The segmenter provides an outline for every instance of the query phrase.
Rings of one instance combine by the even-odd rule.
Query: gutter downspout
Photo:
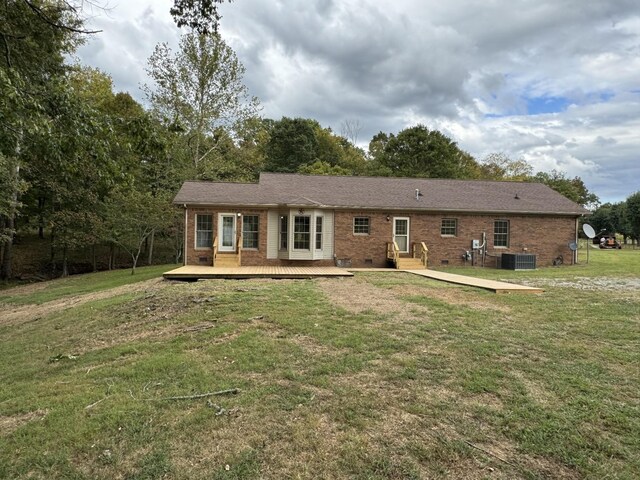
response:
[[[184,212],[184,239],[183,244],[184,242],[183,249],[183,266],[187,266],[187,247],[188,229],[187,231],[188,225],[188,209],[186,204],[183,204]]]
[[[575,242],[576,246],[579,246],[578,242],[579,228],[579,223],[580,217],[576,217],[575,226]],[[572,265],[574,265],[578,263],[578,254],[579,248],[575,248],[577,249],[572,253],[572,257],[573,262]],[[589,244],[587,243],[586,247],[589,248]]]

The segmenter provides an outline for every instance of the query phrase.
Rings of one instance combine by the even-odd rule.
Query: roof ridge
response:
[[[309,178],[337,178],[360,179],[374,179],[397,180],[436,181],[443,182],[447,181],[452,182],[494,183],[509,184],[520,184],[543,185],[548,186],[541,182],[532,181],[512,180],[480,179],[437,178],[429,177],[406,177],[384,176],[362,175],[331,175],[313,174],[290,172],[268,172],[264,171],[259,173],[261,178],[263,175],[282,176],[295,176]]]

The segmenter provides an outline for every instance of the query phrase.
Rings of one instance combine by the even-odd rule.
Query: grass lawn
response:
[[[173,264],[168,265],[160,265],[136,268],[136,275],[131,275],[131,269],[120,269],[81,275],[76,275],[45,282],[28,284],[18,288],[0,289],[0,303],[19,304],[40,304],[68,296],[107,290],[159,277],[162,273],[177,267]]]
[[[545,287],[544,295],[498,295],[482,290],[456,286],[402,273],[361,273],[345,279],[170,282],[152,278],[163,269],[140,269],[138,283],[106,273],[50,282],[30,291],[22,287],[0,291],[0,478],[152,479],[327,478],[391,479],[412,478],[638,478],[640,462],[640,250],[592,251],[589,264],[525,272],[453,268],[453,272],[531,283]],[[204,397],[171,399],[236,388],[240,392]]]

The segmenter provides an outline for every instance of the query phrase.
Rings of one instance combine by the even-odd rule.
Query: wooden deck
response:
[[[445,272],[426,269],[418,270],[403,270],[403,271],[414,274],[433,279],[461,285],[476,287],[492,291],[496,293],[544,293],[543,289],[515,284],[504,282],[473,277]]]
[[[348,277],[353,276],[353,272],[406,272],[424,277],[456,284],[480,288],[492,291],[496,293],[542,293],[543,289],[503,282],[426,269],[410,270],[404,270],[389,268],[361,268],[345,269],[334,267],[292,267],[270,266],[247,266],[226,268],[222,267],[198,266],[183,266],[163,274],[164,278],[177,280],[220,279],[238,279],[261,278],[288,279],[322,277]]]
[[[342,268],[332,267],[293,267],[271,266],[251,266],[231,267],[227,268],[223,267],[195,266],[190,265],[177,268],[163,274],[164,278],[178,280],[217,279],[237,279],[260,278],[288,279],[322,277],[349,277],[354,274]]]

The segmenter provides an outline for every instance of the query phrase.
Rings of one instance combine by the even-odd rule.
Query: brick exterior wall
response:
[[[410,219],[409,244],[425,242],[429,250],[429,266],[464,265],[463,253],[471,248],[471,239],[482,240],[482,232],[486,233],[488,248],[485,266],[497,267],[501,253],[527,253],[536,255],[537,266],[550,266],[558,255],[563,255],[565,265],[572,262],[572,253],[568,245],[575,240],[575,217],[537,216],[459,215],[406,212],[377,212],[353,210],[336,210],[334,214],[334,248],[335,258],[345,264],[354,267],[387,267],[386,250],[393,234],[393,217],[406,217]],[[335,264],[332,260],[299,261],[295,260],[267,259],[267,209],[244,209],[188,207],[187,212],[186,252],[185,259],[188,265],[211,265],[212,248],[195,249],[195,214],[212,214],[214,238],[217,233],[219,213],[230,213],[259,216],[259,245],[257,250],[242,249],[242,265],[303,266],[326,266]],[[494,220],[509,220],[509,247],[494,247]],[[357,216],[368,217],[370,221],[370,235],[354,235],[353,218]],[[441,222],[443,218],[457,220],[457,236],[441,236]],[[476,257],[476,265],[481,260]]]
[[[267,219],[267,210],[251,209],[245,209],[241,210],[230,208],[187,207],[186,245],[185,265],[212,265],[213,248],[195,248],[196,215],[203,215],[207,214],[212,215],[213,227],[213,233],[214,239],[218,231],[218,214],[223,213],[229,213],[247,215],[258,215],[259,219],[258,250],[243,249],[242,254],[243,264],[248,265],[262,265],[266,263],[260,263],[262,258],[266,259]],[[241,220],[239,218],[237,228],[242,229]]]
[[[393,217],[410,217],[409,236],[410,245],[424,241],[429,250],[428,266],[432,267],[444,265],[464,265],[463,253],[471,248],[472,239],[482,240],[482,232],[486,233],[488,254],[485,260],[485,266],[496,267],[502,253],[523,253],[536,254],[537,266],[550,266],[558,255],[562,255],[565,263],[571,264],[572,254],[568,244],[575,241],[575,219],[571,217],[472,215],[428,214],[409,212],[393,212],[395,213],[356,211],[335,211],[335,252],[338,259],[348,260],[353,267],[386,267],[386,245],[393,237]],[[494,220],[509,220],[509,244],[507,248],[494,246]],[[353,219],[356,216],[370,217],[370,235],[353,235]],[[443,218],[457,220],[457,236],[441,236],[441,223]]]

